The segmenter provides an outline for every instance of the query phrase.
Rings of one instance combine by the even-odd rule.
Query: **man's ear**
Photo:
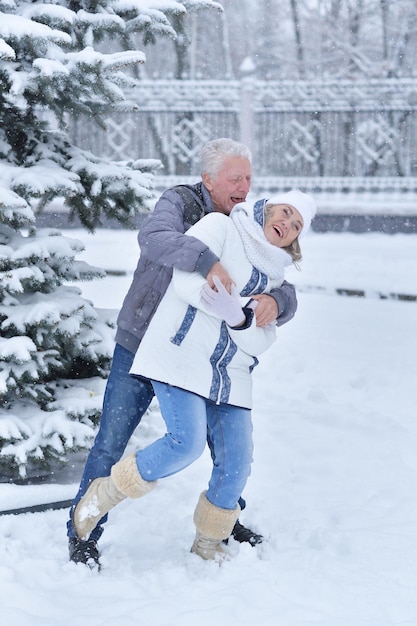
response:
[[[202,174],[202,180],[204,184],[204,185],[210,193],[213,189],[213,184],[210,175],[206,172]]]

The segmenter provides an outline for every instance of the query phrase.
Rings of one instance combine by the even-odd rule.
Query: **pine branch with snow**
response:
[[[67,284],[75,280],[89,280],[102,277],[104,272],[74,258],[84,247],[80,241],[66,237],[52,229],[31,229],[25,236],[4,223],[0,228],[0,423],[0,465],[8,465],[24,476],[28,464],[36,460],[43,463],[65,454],[68,449],[88,445],[94,432],[93,426],[100,414],[101,398],[94,394],[95,402],[87,402],[90,387],[97,388],[108,372],[114,326],[114,313],[96,311],[90,302],[81,297],[81,289]],[[70,409],[63,401],[75,384],[80,388],[72,394],[80,399],[77,410]],[[46,433],[46,426],[51,423],[51,411],[54,415],[55,431]],[[80,430],[73,422],[80,420],[85,424]],[[74,429],[83,436],[68,436]]]
[[[67,127],[69,116],[88,115],[92,121],[105,127],[107,116],[125,101],[124,88],[133,84],[132,69],[145,62],[145,53],[131,46],[133,36],[141,36],[144,43],[155,42],[159,36],[177,37],[169,18],[186,14],[187,10],[210,7],[219,8],[219,3],[203,0],[184,3],[171,0],[123,0],[101,0],[93,4],[86,2],[34,3],[23,0],[0,0],[0,187],[21,197],[19,213],[27,206],[38,211],[57,198],[68,204],[72,215],[79,217],[86,227],[91,229],[100,224],[101,217],[114,213],[113,217],[125,222],[138,213],[149,211],[153,192],[153,175],[160,166],[159,161],[113,162],[101,160],[68,144]],[[13,212],[17,198],[6,193],[0,200],[0,208]],[[53,174],[46,187],[41,173],[50,168]]]

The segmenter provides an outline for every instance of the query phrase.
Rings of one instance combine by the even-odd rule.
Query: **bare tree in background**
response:
[[[294,28],[294,32],[296,45],[296,54],[298,65],[298,69],[299,75],[302,79],[305,74],[305,58],[301,32],[301,25],[300,21],[299,14],[298,0],[290,0],[291,14]]]
[[[176,16],[175,29],[182,34],[176,41],[167,41],[157,49],[149,48],[145,70],[147,75],[155,77],[189,78],[191,73],[197,79],[226,79],[239,76],[239,69],[244,59],[251,57],[257,69],[257,77],[275,80],[282,78],[315,78],[319,76],[350,79],[355,78],[411,76],[416,75],[417,59],[417,0],[294,0],[222,0],[223,14],[216,11],[200,12],[194,21],[190,17]],[[190,50],[191,32],[194,39]],[[192,55],[192,72],[189,64]]]
[[[388,61],[388,24],[389,4],[388,0],[380,0],[381,13],[382,17],[382,56],[385,63],[389,62]]]

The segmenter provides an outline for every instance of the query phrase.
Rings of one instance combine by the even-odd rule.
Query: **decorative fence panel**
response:
[[[257,86],[254,104],[256,136],[265,136],[270,128],[272,132],[270,142],[278,141],[280,149],[273,151],[272,146],[268,146],[269,160],[263,152],[256,154],[270,175],[277,164],[270,159],[273,153],[278,160],[281,175],[320,176],[412,176],[417,174],[417,150],[415,144],[417,128],[417,80],[377,80],[359,84],[348,81],[332,82],[284,82],[270,86],[263,83]]]
[[[250,146],[253,152],[254,192],[270,189],[279,190],[296,186],[313,191],[321,197],[321,210],[332,211],[336,194],[340,206],[353,211],[352,198],[366,195],[368,202],[384,199],[392,209],[390,213],[417,215],[417,79],[353,81],[289,81],[275,82],[259,81],[247,76],[238,81],[139,81],[137,87],[128,93],[126,102],[110,117],[106,132],[92,125],[87,119],[71,120],[72,139],[76,144],[113,159],[152,158],[160,159],[164,167],[156,182],[157,189],[188,179],[195,180],[199,175],[199,150],[207,140],[221,136],[229,136]]]

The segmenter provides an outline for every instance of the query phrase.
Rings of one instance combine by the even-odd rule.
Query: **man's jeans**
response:
[[[107,383],[104,397],[102,414],[98,432],[86,462],[80,484],[79,490],[72,504],[70,515],[70,519],[67,524],[68,536],[72,537],[76,536],[72,526],[72,512],[75,506],[87,489],[90,482],[97,477],[109,476],[111,468],[122,456],[131,436],[143,417],[154,396],[153,388],[150,382],[130,375],[129,372],[135,355],[120,345],[116,344],[113,356],[112,366]],[[89,537],[94,540],[98,540],[104,529],[100,526],[108,519],[105,515]]]

